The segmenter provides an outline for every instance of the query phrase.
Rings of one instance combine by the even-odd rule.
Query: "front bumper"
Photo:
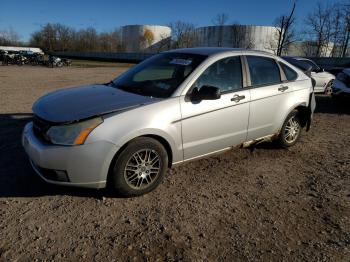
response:
[[[22,144],[30,159],[32,165],[34,169],[42,179],[49,183],[61,185],[74,186],[92,188],[101,188],[105,187],[110,164],[119,147],[112,143],[105,141],[99,141],[78,146],[62,146],[47,144],[39,139],[34,135],[32,123],[30,122],[25,127],[22,136]],[[43,173],[43,170],[50,170],[54,173],[54,170],[65,171],[68,177],[68,182],[57,181],[54,177],[50,178],[50,175]]]

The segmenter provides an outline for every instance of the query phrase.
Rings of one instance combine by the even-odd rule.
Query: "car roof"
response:
[[[300,60],[305,61],[310,61],[314,63],[314,61],[310,59],[302,57],[292,56],[282,56],[282,58],[287,59],[289,58],[290,59]]]
[[[195,54],[209,56],[227,52],[235,52],[240,53],[244,51],[245,52],[249,52],[257,54],[267,54],[273,56],[275,56],[272,54],[267,52],[255,50],[251,50],[239,48],[218,47],[196,47],[194,48],[187,48],[175,49],[167,51],[165,52],[168,53],[180,53]]]

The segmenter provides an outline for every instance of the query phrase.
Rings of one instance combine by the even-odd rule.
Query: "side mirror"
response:
[[[317,73],[320,73],[325,71],[323,68],[319,67],[318,66],[316,70],[313,70]]]
[[[194,88],[191,94],[191,100],[195,101],[208,100],[215,100],[220,98],[221,96],[220,90],[218,87],[210,86],[202,86],[198,91],[198,88]]]

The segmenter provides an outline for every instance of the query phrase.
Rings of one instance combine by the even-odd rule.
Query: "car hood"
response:
[[[335,79],[335,76],[332,74],[328,72],[324,71],[325,72],[315,73],[314,74],[315,76],[319,78],[326,78]]]
[[[38,99],[34,104],[32,109],[34,114],[39,117],[50,122],[61,123],[76,121],[89,118],[95,116],[113,112],[125,110],[137,107],[146,104],[152,103],[160,100],[161,99],[149,97],[127,92],[107,85],[89,85],[59,90],[48,94]]]

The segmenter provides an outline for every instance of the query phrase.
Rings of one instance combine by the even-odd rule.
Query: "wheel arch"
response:
[[[123,144],[115,154],[113,157],[108,169],[107,180],[107,184],[109,183],[111,174],[115,163],[120,155],[129,144],[134,140],[138,138],[147,137],[155,139],[163,145],[167,153],[168,157],[168,168],[172,167],[173,156],[173,152],[170,143],[163,137],[159,135],[155,134],[145,134],[134,137]]]
[[[279,130],[281,130],[283,125],[290,113],[294,112],[292,111],[297,111],[298,113],[298,118],[299,116],[301,123],[301,125],[303,128],[308,125],[307,124],[309,120],[309,113],[310,115],[309,109],[305,101],[301,103],[297,104],[292,107],[283,118],[283,122]]]
[[[309,120],[309,113],[310,115],[309,109],[305,104],[295,107],[294,111],[295,110],[299,113],[297,114],[300,120],[300,123],[303,128],[306,127]]]

